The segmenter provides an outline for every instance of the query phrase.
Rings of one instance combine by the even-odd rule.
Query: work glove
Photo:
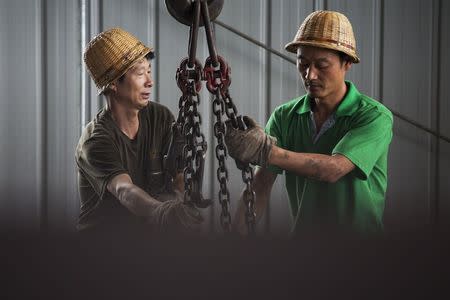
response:
[[[189,205],[183,203],[183,196],[179,191],[173,193],[171,199],[164,199],[168,197],[161,197],[162,202],[154,209],[151,219],[151,223],[155,224],[160,232],[169,232],[186,233],[199,231],[199,226],[204,220],[199,210],[193,206]]]
[[[247,116],[244,116],[243,119],[248,129],[243,130],[234,128],[230,120],[226,122],[226,130],[225,141],[230,156],[239,161],[245,163],[250,163],[265,167],[267,166],[273,144],[276,145],[276,138],[267,135],[264,131],[254,120]]]

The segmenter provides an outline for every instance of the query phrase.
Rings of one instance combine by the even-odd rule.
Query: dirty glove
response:
[[[267,166],[273,144],[276,145],[276,138],[267,135],[261,127],[257,125],[255,121],[248,116],[244,116],[243,119],[247,127],[248,128],[244,130],[233,128],[231,121],[226,121],[226,130],[225,141],[230,156],[239,161],[246,163],[250,163],[259,165],[263,167]]]
[[[194,207],[183,203],[183,196],[181,193],[177,192],[172,199],[162,202],[154,209],[151,223],[153,223],[157,226],[159,231],[164,232],[168,231],[175,232],[183,232],[196,231],[198,227],[203,221],[200,211]]]

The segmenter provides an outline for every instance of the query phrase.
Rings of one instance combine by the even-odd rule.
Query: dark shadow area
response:
[[[142,233],[96,233],[88,235],[70,234],[29,234],[22,232],[3,232],[0,236],[1,278],[1,299],[8,299],[251,299],[393,299],[418,298],[427,299],[446,298],[450,281],[449,255],[450,245],[448,232],[425,231],[367,237],[358,236],[342,232],[311,231],[301,233],[296,239],[264,238],[245,239],[235,236],[198,237],[186,236],[157,237]]]

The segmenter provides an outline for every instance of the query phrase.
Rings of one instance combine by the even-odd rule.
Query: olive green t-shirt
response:
[[[162,162],[164,154],[167,152],[171,136],[171,125],[174,120],[172,113],[161,104],[151,102],[139,112],[139,127],[136,138],[132,140],[121,131],[113,120],[109,110],[102,109],[90,123],[84,129],[76,149],[76,161],[78,168],[78,182],[81,204],[78,226],[80,230],[100,223],[107,224],[141,222],[107,190],[107,184],[113,177],[122,173],[127,173],[131,178],[133,183],[155,197],[164,191],[164,178]]]
[[[292,100],[278,107],[271,116],[266,126],[266,132],[272,136],[276,137],[278,146],[291,151],[307,153],[316,153],[328,155],[339,154],[346,156],[357,168],[334,183],[329,183],[298,176],[289,171],[285,171],[275,166],[269,166],[269,170],[278,174],[285,172],[286,178],[286,186],[289,198],[291,211],[294,219],[294,231],[309,227],[323,225],[346,228],[360,232],[380,232],[383,228],[383,214],[385,203],[385,194],[387,186],[387,164],[388,150],[392,137],[393,116],[391,112],[379,102],[359,93],[353,83],[346,81],[348,89],[346,95],[335,112],[335,124],[322,134],[314,144],[312,135],[310,115],[311,111],[311,98],[307,95]]]

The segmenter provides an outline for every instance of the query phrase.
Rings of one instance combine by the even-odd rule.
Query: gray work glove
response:
[[[257,125],[255,121],[248,116],[244,116],[243,119],[248,129],[243,130],[234,128],[229,120],[226,123],[226,130],[225,141],[230,156],[239,161],[246,163],[250,163],[265,167],[267,166],[273,144],[276,145],[276,138],[267,135],[261,127]]]
[[[199,230],[199,226],[203,221],[200,211],[194,207],[183,203],[183,195],[178,192],[170,195],[173,195],[172,199],[160,199],[162,202],[154,209],[152,218],[150,222],[155,224],[160,232],[194,232]]]

